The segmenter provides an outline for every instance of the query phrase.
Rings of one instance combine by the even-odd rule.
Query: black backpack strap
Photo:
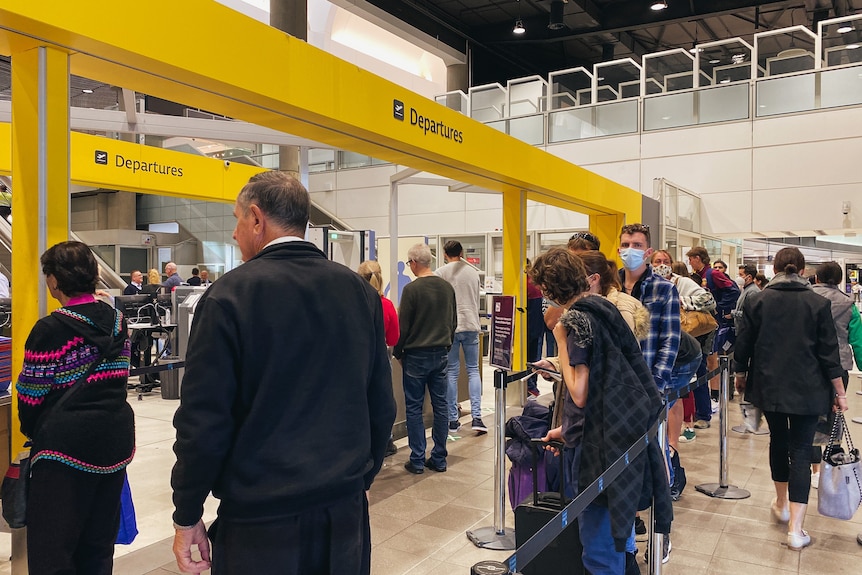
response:
[[[34,427],[33,440],[37,436],[39,431],[42,427],[43,423],[51,413],[58,411],[62,406],[71,396],[74,392],[78,390],[87,379],[95,370],[102,360],[102,357],[97,357],[93,363],[91,363],[87,370],[73,383],[51,408],[41,414],[38,419]]]

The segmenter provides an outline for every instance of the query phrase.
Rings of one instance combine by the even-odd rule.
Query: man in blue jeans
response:
[[[461,243],[451,239],[443,246],[446,264],[434,273],[447,281],[454,289],[457,306],[457,323],[453,344],[448,355],[448,431],[453,432],[460,430],[457,395],[460,366],[460,347],[464,352],[472,419],[471,429],[482,434],[488,431],[481,418],[481,379],[479,373],[479,290],[480,280],[478,270],[463,259],[463,248]]]
[[[426,244],[416,244],[408,250],[407,263],[416,279],[405,286],[402,292],[399,311],[400,336],[392,354],[402,364],[408,444],[411,450],[410,458],[405,464],[405,469],[412,474],[423,474],[426,467],[438,472],[447,471],[447,388],[446,375],[449,351],[452,345],[457,320],[456,313],[455,292],[451,286],[431,271],[431,252]],[[430,396],[433,413],[432,436],[434,444],[430,457],[426,460],[426,438],[422,412],[426,387]]]

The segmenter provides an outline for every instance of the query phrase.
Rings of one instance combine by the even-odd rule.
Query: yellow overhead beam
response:
[[[145,11],[134,5],[112,4],[110,9],[93,0],[70,2],[63,0],[5,0],[0,7],[0,49],[37,40],[69,49],[72,73],[209,110],[304,137],[501,192],[513,188],[539,193],[577,211],[593,214],[621,213],[620,205],[633,206],[638,193],[462,115],[299,40],[209,0],[150,1]],[[226,33],[250,49],[214,51],[203,48],[223,44]],[[640,218],[639,202],[635,212],[626,212],[630,219]],[[155,41],[150,31],[158,29],[160,40]],[[135,26],[117,25],[121,22],[135,22]]]
[[[265,170],[258,167],[175,151],[76,132],[70,132],[70,166],[69,177],[72,184],[141,193],[146,193],[220,202],[233,202],[241,188],[251,176]],[[11,127],[10,123],[0,123],[0,175],[11,175],[13,171],[12,164]],[[15,184],[14,191],[20,189]]]

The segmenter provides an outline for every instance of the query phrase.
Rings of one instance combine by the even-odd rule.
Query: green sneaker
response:
[[[688,443],[694,441],[696,438],[696,431],[692,428],[686,428],[684,432],[680,435],[679,440],[682,443]]]

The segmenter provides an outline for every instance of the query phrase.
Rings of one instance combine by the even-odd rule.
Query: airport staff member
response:
[[[131,282],[128,284],[124,290],[123,295],[138,295],[143,287],[143,273],[139,270],[133,270],[130,275]]]
[[[177,266],[174,262],[170,262],[165,265],[165,274],[167,278],[161,285],[168,288],[169,292],[184,282],[177,272]]]
[[[213,575],[255,573],[360,575],[370,573],[371,540],[366,492],[381,467],[396,412],[379,295],[363,278],[345,266],[328,261],[324,253],[303,239],[309,215],[310,196],[300,183],[284,173],[273,171],[256,174],[238,195],[233,213],[237,220],[234,235],[245,263],[222,277],[205,292],[197,306],[189,341],[181,403],[175,417],[177,462],[172,472],[175,536],[173,548],[181,572],[199,573],[211,567]],[[210,492],[221,501],[217,519],[210,529],[212,552],[202,519],[204,501]],[[203,560],[193,561],[190,549],[197,544]]]

